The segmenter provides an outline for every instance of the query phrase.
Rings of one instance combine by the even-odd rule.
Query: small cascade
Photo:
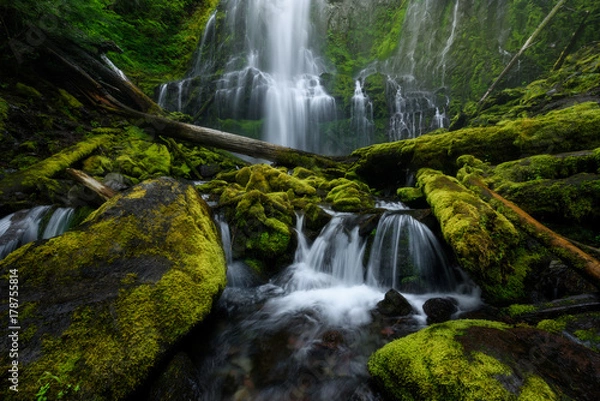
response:
[[[391,113],[388,133],[389,139],[393,141],[405,139],[415,138],[425,133],[440,128],[448,127],[449,122],[444,112],[440,112],[440,108],[445,109],[449,104],[449,99],[445,96],[427,91],[421,90],[407,90],[404,88],[410,88],[410,84],[406,85],[413,79],[401,80],[388,76],[387,83],[388,103]]]
[[[371,285],[383,288],[391,288],[404,292],[421,293],[443,291],[447,292],[455,290],[458,286],[458,281],[449,265],[441,245],[431,230],[408,214],[397,213],[406,208],[400,204],[387,206],[392,209],[384,213],[379,222],[369,258],[367,277],[367,282]]]
[[[360,80],[356,80],[354,94],[351,100],[351,126],[357,138],[357,147],[363,147],[372,143],[374,127],[373,116],[373,105],[369,97],[363,90],[362,85]]]
[[[74,208],[57,208],[52,214],[43,232],[42,237],[44,239],[48,239],[59,235],[65,232],[69,226],[72,220],[74,213]]]
[[[129,81],[129,80],[123,71],[118,68],[105,54],[102,54],[101,58],[113,72],[115,72],[121,79],[125,81]]]
[[[19,247],[30,242],[40,239],[47,239],[64,233],[72,220],[74,210],[71,208],[58,208],[53,211],[51,206],[38,206],[31,209],[19,211],[0,219],[0,259],[4,258],[10,253]]]
[[[216,220],[220,230],[221,238],[227,265],[227,280],[229,288],[247,288],[256,285],[258,281],[257,277],[247,265],[240,261],[234,261],[232,248],[230,231],[228,223],[219,215]]]
[[[277,400],[303,399],[328,401],[357,399],[376,400],[381,398],[370,388],[366,363],[371,354],[387,342],[386,334],[390,329],[389,322],[373,312],[389,288],[403,286],[400,270],[401,263],[390,259],[411,260],[415,268],[408,274],[419,277],[421,294],[404,293],[417,314],[403,318],[402,328],[395,328],[406,334],[416,331],[426,323],[422,306],[432,296],[452,295],[463,311],[475,307],[479,301],[477,295],[460,290],[460,280],[453,277],[435,237],[420,222],[402,213],[403,204],[381,204],[377,206],[388,210],[381,218],[371,252],[367,255],[367,238],[360,236],[360,226],[365,217],[344,213],[333,213],[330,221],[311,243],[303,234],[304,216],[298,215],[296,227],[298,245],[293,263],[267,284],[237,287],[233,277],[219,302],[218,311],[222,317],[216,325],[217,329],[210,341],[201,340],[202,347],[197,356],[200,400],[211,401],[236,399]],[[221,218],[220,225],[229,266],[232,265],[228,225]]]

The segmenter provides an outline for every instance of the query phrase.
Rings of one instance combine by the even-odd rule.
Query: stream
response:
[[[293,263],[267,283],[262,283],[248,266],[231,258],[229,228],[223,220],[219,221],[228,262],[228,285],[217,306],[217,318],[213,335],[207,342],[205,338],[196,342],[191,353],[197,364],[202,400],[380,400],[369,384],[367,360],[373,352],[391,340],[419,330],[428,323],[422,307],[426,300],[436,297],[450,297],[457,302],[459,312],[475,309],[480,303],[478,290],[449,265],[437,239],[427,227],[409,215],[397,213],[405,206],[398,204],[384,204],[388,211],[383,215],[371,244],[360,235],[361,216],[334,212],[330,222],[311,243],[303,233],[303,217],[299,214],[297,222],[298,245]],[[412,315],[387,317],[377,312],[377,305],[391,287],[400,290],[415,311]]]

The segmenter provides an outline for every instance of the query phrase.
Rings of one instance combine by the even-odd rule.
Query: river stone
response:
[[[454,299],[445,297],[447,298],[432,298],[426,301],[423,306],[423,310],[427,316],[427,322],[431,324],[436,323],[441,323],[445,321],[450,320],[451,316],[458,311],[457,305],[457,301]]]
[[[408,315],[413,313],[413,308],[403,295],[398,292],[398,291],[391,289],[385,295],[384,299],[377,304],[377,309],[382,315],[387,316],[403,316]]]
[[[144,182],[109,200],[76,229],[54,238],[25,245],[0,262],[0,276],[5,277],[11,272],[18,272],[19,295],[19,392],[10,394],[13,400],[32,400],[41,387],[49,399],[57,399],[61,390],[64,398],[87,400],[121,400],[137,387],[173,344],[207,316],[226,283],[226,264],[219,237],[208,207],[193,187],[168,178]],[[3,341],[0,358],[2,369],[7,369],[11,362]],[[6,318],[8,297],[1,297],[0,314]],[[8,386],[1,386],[0,399],[5,399]]]
[[[589,401],[600,399],[600,388],[597,384],[600,377],[600,355],[566,337],[527,327],[514,327],[507,324],[482,320],[454,320],[430,326],[418,332],[391,342],[373,354],[368,363],[369,371],[378,387],[394,399],[462,400],[558,400],[567,399]]]

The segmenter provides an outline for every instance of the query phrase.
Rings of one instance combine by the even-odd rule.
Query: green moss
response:
[[[83,104],[68,92],[67,91],[63,89],[59,89],[59,97],[61,101],[66,105],[64,106],[74,109],[79,109],[83,107]]]
[[[513,304],[514,305],[510,305],[507,309],[508,314],[512,317],[516,317],[529,313],[534,312],[538,309],[537,307],[533,305]]]
[[[28,98],[31,100],[41,99],[43,97],[41,93],[36,89],[32,87],[25,84],[19,82],[19,83],[16,84],[15,89],[19,94]]]
[[[473,352],[466,355],[455,337],[459,336],[470,327],[476,326],[494,328],[501,330],[510,327],[502,323],[477,320],[460,320],[432,326],[388,344],[373,354],[368,363],[368,368],[376,383],[395,399],[410,400],[511,400],[512,396],[501,383],[501,377],[511,375],[511,369],[492,357],[480,352]]]
[[[5,123],[8,118],[8,114],[9,106],[7,102],[2,98],[0,96],[0,139],[2,139],[4,134],[5,124]]]
[[[88,288],[99,284],[104,290],[97,290],[93,301],[67,313],[70,324],[58,337],[53,333],[45,335],[39,359],[27,365],[18,399],[32,399],[39,386],[37,380],[46,372],[52,372],[64,383],[79,385],[82,399],[122,399],[142,381],[168,345],[172,344],[209,313],[213,300],[225,287],[225,260],[216,229],[210,217],[210,212],[191,186],[184,190],[171,182],[172,200],[151,208],[140,195],[159,183],[150,181],[127,195],[113,197],[87,219],[85,231],[71,231],[37,246],[23,246],[0,263],[1,270],[18,264],[21,277],[28,282],[34,293],[52,283],[51,289],[44,292],[46,297],[56,296],[59,302],[62,294],[83,285]],[[147,266],[158,262],[167,270],[154,280],[134,274],[141,262],[144,274],[151,274]],[[52,385],[49,395],[56,395],[58,390]],[[135,217],[128,212],[129,207],[138,211]],[[87,284],[90,275],[99,277]],[[118,265],[123,260],[129,261],[125,266]]]
[[[558,334],[565,330],[567,322],[563,320],[562,321],[549,319],[546,319],[539,322],[536,327],[541,330],[547,331],[551,333]]]
[[[397,189],[396,194],[402,203],[411,204],[421,201],[424,197],[424,194],[420,188],[412,187],[402,187]]]
[[[518,401],[537,401],[541,400],[550,401],[558,401],[564,399],[556,394],[545,381],[541,378],[537,376],[531,376],[527,377],[524,384],[521,388],[521,393],[519,394]]]
[[[468,271],[483,289],[484,295],[489,302],[507,302],[523,297],[525,288],[522,280],[526,273],[516,269],[519,265],[511,265],[514,259],[514,251],[519,245],[519,234],[513,225],[506,218],[453,178],[431,169],[420,169],[417,175],[418,184],[425,194],[434,214],[438,220],[445,240],[452,248],[460,265]]]
[[[114,167],[111,159],[105,156],[98,155],[94,155],[83,161],[83,171],[89,174],[94,175],[103,175],[107,173],[112,171]]]
[[[363,184],[356,181],[352,181],[342,178],[329,182],[331,189],[325,198],[325,202],[329,202],[334,210],[347,212],[354,211],[358,211],[375,207],[374,206],[374,200],[369,192],[369,188]]]

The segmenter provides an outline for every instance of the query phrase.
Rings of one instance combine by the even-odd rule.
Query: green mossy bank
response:
[[[19,336],[19,393],[8,393],[8,385],[1,388],[2,399],[31,400],[40,394],[53,400],[60,396],[76,400],[108,400],[123,399],[137,387],[173,345],[208,315],[214,302],[226,286],[226,263],[220,240],[208,207],[192,186],[182,184],[170,177],[144,182],[109,200],[77,228],[59,237],[29,244],[12,253],[0,263],[0,275],[4,281],[17,271],[19,279],[19,324],[26,329]],[[8,321],[8,298],[4,298],[1,307],[2,318]],[[3,353],[1,363],[3,372],[8,372],[8,353]]]

